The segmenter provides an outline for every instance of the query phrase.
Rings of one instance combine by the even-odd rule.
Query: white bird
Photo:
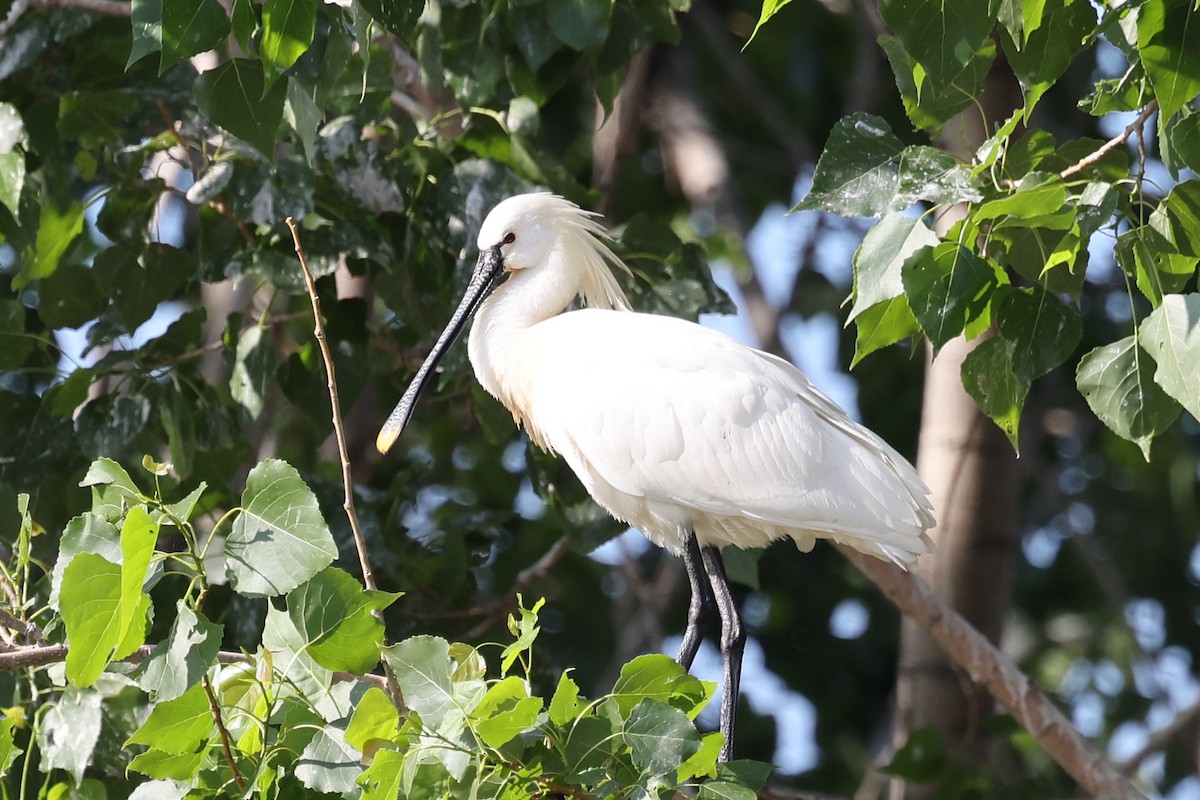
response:
[[[721,720],[723,761],[731,759],[744,633],[719,552],[724,546],[760,547],[785,536],[806,552],[822,537],[906,566],[933,547],[925,532],[935,524],[927,489],[912,466],[877,435],[852,420],[790,363],[687,320],[633,312],[608,264],[629,271],[612,252],[594,215],[551,193],[532,193],[504,199],[485,218],[478,237],[479,258],[461,303],[378,436],[377,448],[386,453],[407,424],[416,402],[445,353],[473,314],[476,318],[468,340],[469,357],[480,384],[511,412],[536,445],[563,456],[595,501],[658,545],[684,558],[692,594],[679,662],[689,669],[714,608],[720,616],[724,677]],[[587,308],[562,313],[578,295]],[[508,279],[489,293],[505,272]]]

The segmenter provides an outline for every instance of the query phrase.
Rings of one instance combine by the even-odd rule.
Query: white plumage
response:
[[[480,258],[466,294],[446,330],[379,435],[379,448],[385,452],[410,418],[415,401],[442,355],[474,312],[468,352],[479,383],[509,409],[535,443],[564,457],[597,503],[659,545],[685,558],[694,595],[681,661],[691,665],[705,612],[715,603],[721,610],[727,681],[722,719],[727,759],[732,753],[733,716],[742,633],[720,562],[719,547],[758,547],[787,536],[807,552],[818,538],[827,538],[905,566],[932,548],[925,531],[934,524],[928,490],[910,464],[878,436],[852,420],[787,361],[740,344],[721,333],[679,319],[632,312],[609,266],[625,269],[605,243],[603,231],[593,217],[562,198],[541,192],[509,198],[491,210],[478,235]],[[562,313],[579,296],[588,308]],[[505,271],[509,277],[488,296],[487,291]]]

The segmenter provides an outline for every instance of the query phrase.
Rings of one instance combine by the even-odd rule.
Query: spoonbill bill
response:
[[[678,661],[689,670],[714,610],[720,617],[724,684],[721,710],[722,760],[731,759],[745,632],[724,570],[722,547],[760,547],[788,537],[804,552],[822,537],[904,566],[932,549],[926,532],[934,523],[928,490],[912,466],[880,437],[854,421],[789,362],[743,345],[721,333],[678,318],[633,312],[609,265],[628,271],[606,243],[607,236],[595,216],[557,195],[533,192],[504,199],[486,216],[478,236],[479,257],[460,304],[377,437],[377,449],[386,453],[409,422],[418,399],[445,354],[472,316],[476,317],[468,341],[469,358],[479,383],[509,410],[534,443],[563,457],[598,504],[683,560],[692,592]],[[585,307],[563,313],[577,296]]]

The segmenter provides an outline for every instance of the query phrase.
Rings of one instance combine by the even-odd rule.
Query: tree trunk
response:
[[[1012,560],[1018,533],[1018,473],[1015,454],[1002,431],[980,411],[963,387],[960,374],[963,360],[984,338],[969,342],[961,337],[950,342],[927,364],[917,469],[930,488],[938,524],[930,533],[938,548],[935,554],[922,560],[916,570],[961,614],[994,644],[999,641],[1011,598]],[[993,699],[962,674],[927,633],[906,617],[903,623],[896,693],[895,747],[902,747],[911,732],[927,726],[937,730],[950,749],[978,762],[987,759],[990,741],[980,724],[993,710]],[[1002,120],[1019,101],[1011,73],[1001,58],[993,67],[984,96],[987,119]],[[974,108],[949,121],[943,131],[942,148],[960,155],[970,154],[987,137]],[[891,782],[890,800],[911,800],[933,796],[936,784],[912,785],[897,779]],[[939,220],[939,229],[946,229],[954,220],[952,212]]]

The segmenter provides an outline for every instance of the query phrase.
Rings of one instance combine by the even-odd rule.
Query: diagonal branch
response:
[[[985,687],[1071,776],[1092,796],[1109,800],[1144,797],[1119,770],[1083,738],[1057,706],[1005,655],[956,612],[923,580],[894,566],[838,544],[837,549],[873,582],[898,608],[926,631],[973,681]]]
[[[1124,143],[1133,135],[1141,131],[1145,123],[1154,112],[1158,110],[1158,100],[1152,100],[1142,111],[1136,119],[1120,133],[1103,144],[1096,150],[1059,173],[1060,178],[1065,179],[1080,172],[1099,161],[1109,152]]]
[[[230,744],[228,731],[225,726],[219,703],[207,674],[201,676],[201,682],[209,703],[210,711],[220,736],[223,753],[232,773],[235,783],[240,791],[244,791],[246,787],[246,782],[239,769],[233,756]]]

